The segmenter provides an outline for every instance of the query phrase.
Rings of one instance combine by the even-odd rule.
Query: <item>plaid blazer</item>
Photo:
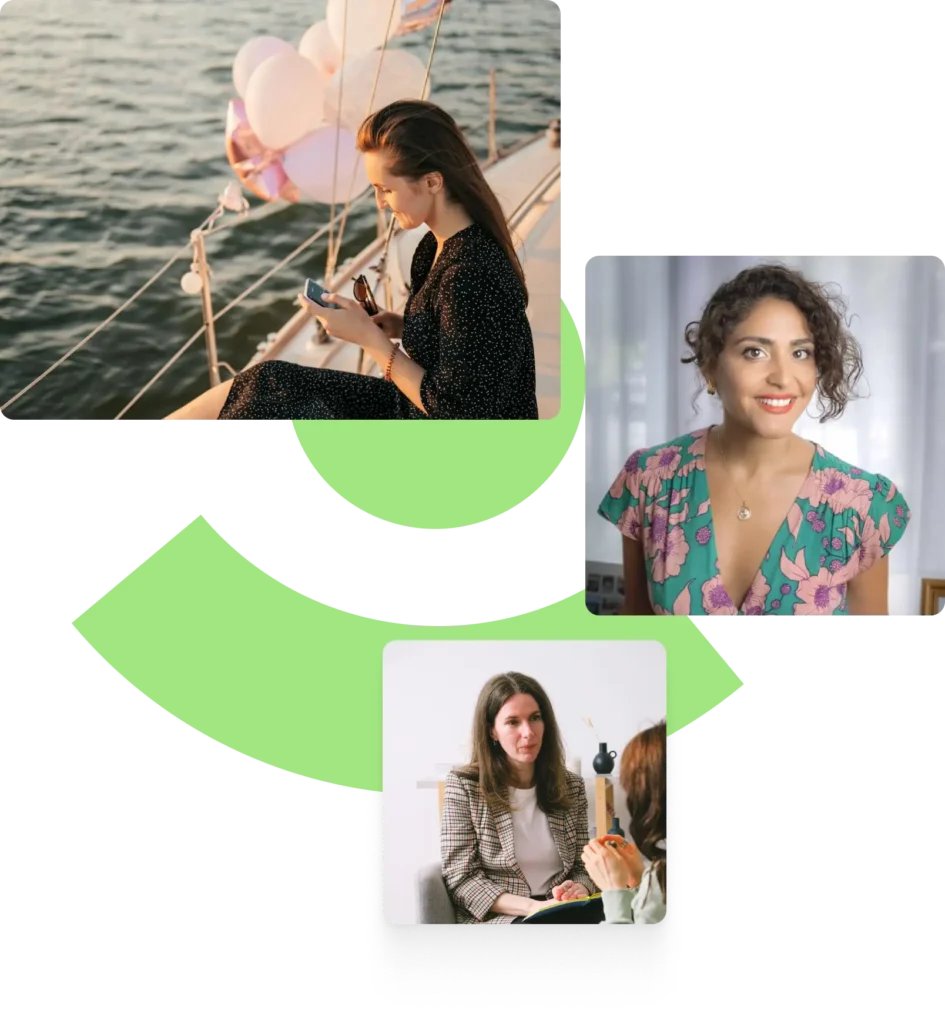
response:
[[[455,908],[458,923],[509,923],[514,916],[490,913],[491,905],[505,892],[525,897],[532,896],[529,885],[515,858],[513,826],[511,812],[490,810],[476,780],[464,778],[452,770],[447,776],[441,825],[441,856],[444,881]],[[579,856],[589,840],[587,797],[583,780],[574,773],[566,772],[567,791],[573,803],[570,811],[548,815],[549,828],[565,868],[553,879],[549,889],[569,879],[584,885],[590,894],[597,891]]]

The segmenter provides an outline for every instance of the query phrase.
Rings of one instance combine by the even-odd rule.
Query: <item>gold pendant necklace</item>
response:
[[[751,516],[751,510],[744,498],[740,494],[736,488],[737,493],[739,494],[741,504],[736,514],[739,521],[747,521]],[[734,487],[736,485],[728,464],[724,449],[718,434],[716,436],[717,443],[725,470]]]

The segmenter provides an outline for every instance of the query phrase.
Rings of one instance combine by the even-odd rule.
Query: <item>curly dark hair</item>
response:
[[[712,370],[731,331],[748,316],[758,302],[768,296],[791,302],[805,317],[814,341],[814,356],[818,377],[817,388],[822,422],[839,417],[850,400],[856,397],[855,387],[863,371],[861,349],[848,328],[845,300],[839,293],[831,294],[827,286],[809,281],[799,272],[780,264],[764,264],[747,268],[717,289],[705,307],[700,320],[689,323],[685,330],[685,341],[693,354],[682,359],[684,363],[695,363],[701,371]]]
[[[626,794],[630,835],[639,852],[650,860],[659,880],[665,903],[666,891],[666,719],[639,733],[628,743],[621,756],[619,776],[621,786]]]

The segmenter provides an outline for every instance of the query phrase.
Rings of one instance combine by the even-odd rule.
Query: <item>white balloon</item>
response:
[[[399,99],[419,99],[427,68],[415,55],[403,50],[388,50],[383,53],[377,51],[348,59],[329,81],[325,96],[325,120],[332,121],[340,115],[340,123],[355,134],[367,115]],[[368,110],[378,65],[382,57],[381,69],[373,99]],[[343,107],[339,112],[339,96]],[[428,84],[425,96],[430,91]]]
[[[339,50],[349,56],[365,53],[382,46],[388,33],[388,24],[390,22],[389,39],[395,35],[402,19],[402,0],[329,0],[326,13],[326,19],[332,36]]]
[[[354,134],[333,125],[325,125],[287,150],[282,164],[290,179],[307,198],[324,203],[344,203],[360,194],[369,184],[363,163],[363,158],[356,148]],[[337,138],[337,174],[335,167]]]
[[[241,47],[235,59],[233,69],[233,81],[238,96],[245,99],[246,91],[250,77],[262,62],[275,54],[294,50],[291,44],[281,39],[271,36],[260,36],[250,40]]]
[[[199,294],[202,290],[202,280],[199,274],[189,271],[182,276],[181,281],[181,287],[184,292],[189,295],[194,295]]]
[[[330,77],[341,63],[341,53],[330,33],[327,21],[323,20],[311,26],[303,36],[298,48],[300,54],[311,62],[322,74]]]
[[[263,146],[278,150],[294,144],[319,126],[323,121],[325,85],[322,78],[315,66],[294,50],[269,57],[254,72],[248,84],[245,104],[248,122]]]

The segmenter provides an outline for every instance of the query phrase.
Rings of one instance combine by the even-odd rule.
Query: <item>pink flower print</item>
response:
[[[830,538],[826,537],[825,535],[822,539],[822,544],[824,548],[828,547],[830,543]]]
[[[737,614],[737,610],[725,590],[719,575],[703,584],[702,589],[704,611],[708,614],[726,614],[733,615]]]
[[[630,538],[637,541],[640,541],[641,529],[639,519],[639,506],[628,506],[621,515],[616,525],[621,533]]]
[[[833,574],[838,572],[842,568],[843,564],[842,560],[837,559],[833,559],[830,563],[829,567],[829,571]]]
[[[675,525],[666,536],[664,545],[654,556],[651,568],[653,582],[658,583],[664,582],[666,578],[678,576],[690,549],[688,542],[681,527]]]
[[[653,606],[655,613],[665,615],[689,615],[691,611],[691,606],[690,587],[693,581],[689,580],[686,584],[682,591],[677,597],[673,604],[673,609],[670,611],[655,604]]]
[[[655,477],[661,480],[671,479],[675,474],[681,460],[681,448],[677,446],[668,446],[657,450],[655,454],[647,459],[644,471],[648,477]]]
[[[609,490],[609,494],[618,500],[623,494],[625,489],[631,493],[635,499],[639,499],[640,493],[640,484],[639,461],[641,452],[637,451],[630,456]]]
[[[807,512],[805,517],[807,522],[811,523],[817,519],[817,514],[816,510],[812,509]]]
[[[690,489],[687,487],[680,490],[672,490],[670,495],[669,506],[671,507],[680,503],[688,496]]]
[[[812,529],[818,533],[822,533],[826,529],[826,524],[824,520],[820,518],[816,518],[811,524]],[[825,540],[828,538],[824,538]]]
[[[783,574],[798,584],[796,593],[799,601],[793,609],[794,614],[832,614],[842,603],[845,595],[847,579],[855,573],[855,568],[849,563],[833,574],[826,568],[821,568],[815,577],[811,575],[806,566],[803,548],[798,553],[796,559],[792,562],[782,547],[780,564]]]
[[[791,507],[788,513],[787,520],[790,532],[797,539],[799,529],[803,519],[803,512],[799,504],[796,501]]]
[[[706,513],[709,509],[711,504],[709,499],[707,499],[698,506],[697,516],[700,516]]]
[[[840,550],[842,547],[842,541],[839,537],[835,537],[830,541],[830,545],[833,550]]]
[[[895,519],[894,517],[894,523],[897,528],[901,528],[902,524],[902,522],[900,518],[896,517]]]
[[[901,519],[905,516],[905,508],[901,504],[896,506],[895,511],[896,516]]]
[[[776,610],[780,608],[781,604],[780,599],[776,599],[771,602],[772,609]]]
[[[782,595],[787,595],[791,593],[791,588],[789,584],[783,584],[780,588]]]
[[[744,614],[762,614],[767,596],[770,591],[770,586],[763,574],[759,572],[743,601]]]
[[[840,605],[843,599],[845,588],[843,584],[834,584],[832,574],[825,568],[821,568],[816,577],[811,577],[798,582],[797,593],[800,603],[794,607],[794,613],[799,615],[816,614],[832,614]]]
[[[711,531],[709,526],[703,526],[696,532],[695,539],[701,545],[707,544],[711,538]]]
[[[649,529],[645,532],[644,539],[645,554],[648,559],[654,558],[663,547],[665,543],[668,531],[668,513],[663,509],[652,505],[649,509]]]
[[[862,475],[862,469],[857,467],[851,467],[850,472],[850,476],[857,476]]]
[[[822,555],[820,558],[820,565],[822,566],[826,565],[827,557],[826,555]]]
[[[871,489],[868,481],[852,477],[833,468],[829,468],[811,473],[802,487],[799,497],[808,499],[813,506],[819,506],[825,503],[837,514],[851,508],[855,509],[863,517],[869,512]]]
[[[691,435],[695,440],[688,450],[688,454],[699,457],[704,457],[706,453],[706,441],[708,433],[708,428],[704,428],[696,431]]]
[[[854,560],[857,566],[857,571],[861,572],[871,567],[883,554],[883,545],[889,538],[889,529],[888,518],[884,513],[878,529],[871,516],[866,516],[862,527],[859,546]]]

